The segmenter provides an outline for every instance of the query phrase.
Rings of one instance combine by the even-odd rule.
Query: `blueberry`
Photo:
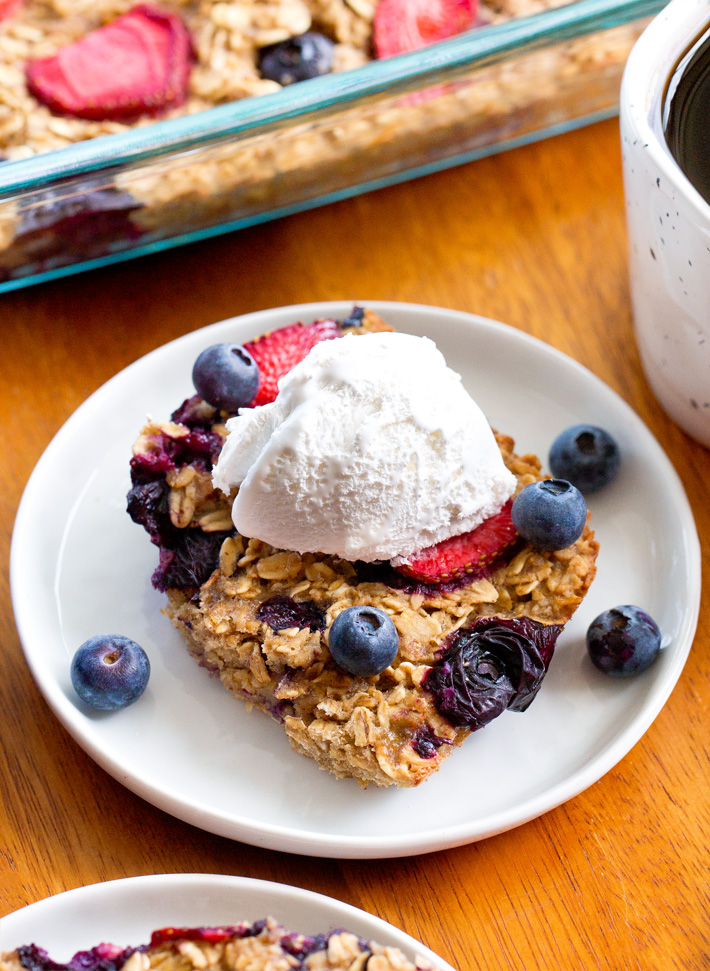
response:
[[[589,626],[586,637],[589,656],[596,667],[607,675],[617,678],[630,677],[647,669],[658,657],[661,645],[661,635],[658,625],[646,612],[633,605],[623,605],[609,609],[598,616]]]
[[[201,586],[206,582],[218,565],[220,548],[225,539],[231,535],[231,531],[221,531],[206,532],[200,529],[174,529],[172,534],[160,536],[159,541],[160,550],[159,563],[151,578],[152,584],[157,591],[164,592],[169,589],[192,590]]]
[[[72,660],[70,674],[72,683],[79,697],[91,707],[106,710],[121,709],[135,702],[143,693],[147,685],[150,673],[150,664],[144,649],[126,636],[109,634],[91,637],[79,647]]]
[[[259,68],[263,77],[275,81],[284,86],[329,73],[332,69],[334,45],[330,39],[317,32],[310,31],[263,48],[260,55]]]
[[[329,636],[329,648],[334,661],[347,672],[356,676],[373,676],[382,672],[390,665],[397,655],[399,643],[398,633],[392,620],[384,611],[372,607],[358,606],[349,608],[340,613],[331,626]]]
[[[429,670],[423,682],[425,689],[433,694],[437,709],[451,724],[477,730],[507,709],[520,712],[527,709],[538,692],[551,660],[557,639],[562,629],[561,625],[546,625],[527,617],[511,618],[484,617],[475,619],[469,627],[458,630],[449,641],[446,648]]]
[[[112,186],[102,187],[89,181],[76,186],[59,186],[28,194],[26,199],[18,203],[19,224],[16,231],[15,240],[26,257],[35,262],[59,258],[62,263],[73,262],[77,254],[85,258],[103,255],[125,240],[136,240],[143,232],[131,218],[134,211],[141,208],[141,204],[127,193]]]
[[[192,373],[193,383],[199,395],[213,407],[231,413],[236,413],[239,408],[249,405],[256,395],[259,384],[259,373],[258,366],[249,352],[242,346],[229,343],[211,345],[201,353],[195,362]]]
[[[587,516],[586,503],[580,491],[568,481],[561,479],[549,479],[535,482],[525,487],[514,500],[511,513],[514,526],[522,538],[537,548],[545,550],[560,550],[571,546],[583,532]]]
[[[594,492],[608,484],[617,474],[620,464],[620,453],[617,443],[608,432],[597,426],[578,424],[568,428],[555,439],[549,453],[549,464],[554,477],[570,480],[584,495]]]
[[[256,614],[258,619],[268,624],[274,632],[289,628],[309,629],[313,632],[325,629],[326,623],[325,613],[314,601],[308,600],[298,602],[287,596],[277,594],[262,602],[257,609]]]

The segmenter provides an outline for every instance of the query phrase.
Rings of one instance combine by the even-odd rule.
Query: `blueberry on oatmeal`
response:
[[[387,668],[396,657],[399,644],[399,636],[392,620],[384,611],[373,607],[351,607],[340,613],[331,626],[329,634],[329,649],[334,661],[344,670],[353,675],[369,677],[379,674]]]
[[[555,551],[568,548],[582,535],[587,519],[587,509],[585,501],[579,490],[568,481],[561,479],[544,479],[527,485],[515,498],[512,508],[512,521],[520,536],[539,550]]]
[[[193,383],[200,397],[217,409],[234,414],[241,408],[251,404],[257,393],[259,385],[259,370],[251,354],[242,346],[232,343],[219,343],[211,346],[202,351],[195,362],[192,373]]]
[[[332,69],[334,49],[334,44],[329,38],[315,31],[309,31],[303,34],[263,48],[260,54],[259,63],[260,72],[264,78],[275,81],[284,86],[329,73]]]

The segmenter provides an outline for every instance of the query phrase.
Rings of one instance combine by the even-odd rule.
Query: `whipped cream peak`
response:
[[[299,364],[280,380],[277,400],[254,409],[246,409],[226,423],[229,433],[213,474],[214,485],[227,494],[239,487],[231,512],[239,533],[282,549],[337,555],[349,560],[405,562],[411,555],[444,539],[471,530],[499,510],[515,491],[516,478],[506,469],[489,423],[431,339],[388,332],[347,336],[317,344]]]

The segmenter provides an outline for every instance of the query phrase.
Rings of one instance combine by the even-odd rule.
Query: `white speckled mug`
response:
[[[694,438],[710,447],[710,205],[697,191],[672,157],[663,134],[662,112],[668,84],[680,59],[710,26],[710,0],[673,0],[647,27],[630,54],[622,80],[620,115],[625,189],[630,250],[630,274],[636,333],[642,362],[652,388],[667,413]]]

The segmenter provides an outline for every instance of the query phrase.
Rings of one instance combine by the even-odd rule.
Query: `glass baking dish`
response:
[[[0,292],[208,237],[436,171],[612,116],[617,111],[620,80],[626,57],[648,19],[665,5],[664,0],[580,0],[560,8],[476,30],[418,51],[296,84],[273,94],[243,100],[0,165]]]

